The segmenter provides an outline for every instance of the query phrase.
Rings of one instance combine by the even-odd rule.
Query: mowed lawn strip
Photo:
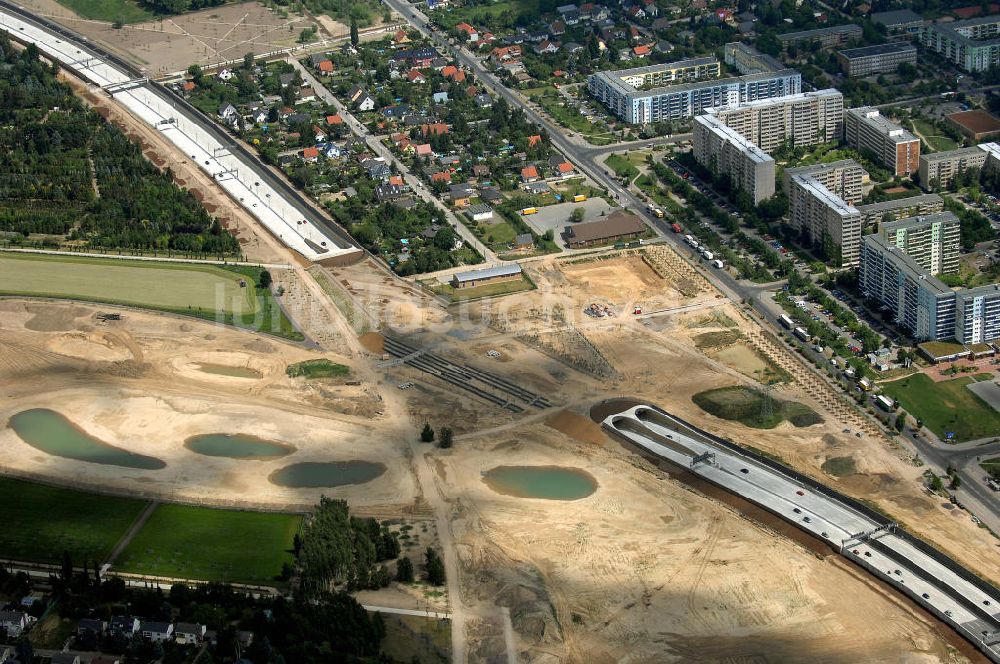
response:
[[[924,424],[944,441],[947,432],[954,432],[954,437],[949,441],[956,443],[996,435],[1000,430],[1000,415],[966,387],[975,380],[969,376],[938,382],[934,381],[921,372],[905,378],[887,382],[881,385],[884,392],[898,401],[903,408],[916,418],[922,419]]]
[[[124,535],[146,505],[144,501],[125,498],[106,496],[37,484],[9,478],[0,478],[0,502],[3,506],[3,525],[0,529],[0,557],[19,560],[59,563],[64,550],[69,552],[75,565],[82,565],[86,561],[103,562],[114,546]]]
[[[294,536],[300,529],[302,519],[301,515],[236,511],[169,504],[161,504],[156,509],[119,558],[115,568],[122,571],[174,578],[265,584],[273,584],[281,571],[283,563],[293,561],[292,549]]]
[[[211,265],[162,263],[81,257],[0,253],[0,293],[66,298],[124,304],[181,311],[192,309],[244,314],[256,312],[257,307],[254,284],[247,279],[245,288],[240,287],[240,275]]]

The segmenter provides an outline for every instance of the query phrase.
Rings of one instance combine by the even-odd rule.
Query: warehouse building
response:
[[[915,196],[857,206],[862,216],[862,228],[868,228],[884,221],[893,221],[913,217],[933,214],[943,210],[943,199],[935,194],[924,194]]]
[[[920,34],[922,44],[966,71],[973,72],[985,71],[994,66],[1000,64],[1000,16],[994,15],[944,23],[933,23],[925,27]]]
[[[874,107],[861,107],[845,111],[845,139],[848,146],[862,151],[868,150],[875,154],[880,162],[889,169],[892,174],[899,176],[908,175],[917,171],[920,154],[920,140],[912,134],[886,118]]]
[[[837,52],[837,58],[842,70],[850,77],[860,77],[887,72],[895,72],[902,63],[916,64],[917,58],[917,50],[912,44],[904,42],[896,42],[843,50]]]
[[[811,177],[820,183],[831,192],[851,205],[857,205],[863,198],[863,185],[869,176],[866,170],[857,162],[852,159],[845,159],[831,162],[785,169],[783,182],[784,190],[789,195],[789,203],[794,194],[791,189],[791,179],[796,176]]]
[[[695,116],[693,128],[693,155],[700,164],[712,172],[728,175],[736,188],[747,193],[756,204],[773,196],[775,189],[775,161],[751,141],[744,137],[737,131],[726,126],[723,122],[713,115]]]
[[[794,94],[801,92],[801,74],[790,69],[727,78],[686,82],[662,85],[648,82],[663,79],[671,83],[686,76],[690,80],[714,69],[711,65],[688,65],[678,68],[671,64],[664,64],[625,70],[599,72],[588,76],[588,88],[591,94],[607,106],[615,115],[632,124],[640,124],[693,117],[707,108]],[[718,67],[718,61],[711,57],[714,67]]]
[[[487,268],[457,273],[452,277],[451,284],[453,288],[460,289],[470,288],[503,281],[513,281],[522,279],[522,270],[520,265],[516,263],[510,263]]]
[[[646,224],[635,214],[622,210],[618,210],[599,220],[566,226],[563,233],[563,237],[568,247],[574,249],[603,245],[637,239],[643,236],[648,230]]]
[[[844,266],[858,265],[861,234],[861,215],[858,209],[833,192],[816,179],[808,175],[794,175],[790,178],[789,195],[790,225],[801,234],[803,242],[818,248],[835,263]]]
[[[706,113],[714,115],[727,126],[734,129],[765,152],[769,152],[786,143],[794,147],[814,145],[839,140],[843,131],[843,95],[835,89],[828,89],[749,102],[718,108],[706,109]]]
[[[783,46],[794,45],[816,41],[823,47],[829,47],[845,45],[853,39],[861,39],[863,32],[862,26],[854,24],[847,24],[843,25],[827,27],[809,30],[793,32],[778,35],[777,39]]]
[[[906,218],[880,225],[879,233],[889,243],[905,252],[924,270],[932,275],[945,274],[957,274],[959,270],[960,236],[960,221],[952,212],[940,212],[935,214]]]

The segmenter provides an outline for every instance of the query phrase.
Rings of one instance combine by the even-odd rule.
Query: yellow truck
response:
[[[521,210],[521,214],[524,215],[530,215],[535,214],[538,212],[537,208],[533,207],[528,207]]]
[[[587,196],[582,194],[578,194],[573,197],[573,202],[576,203],[582,202],[587,200]]]

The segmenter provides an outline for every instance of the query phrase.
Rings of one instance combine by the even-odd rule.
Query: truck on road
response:
[[[681,233],[683,229],[682,228],[678,223],[675,222],[671,224],[671,230],[675,233]]]

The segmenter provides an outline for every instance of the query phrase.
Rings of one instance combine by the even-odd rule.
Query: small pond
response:
[[[198,370],[205,373],[229,377],[251,379],[259,379],[263,377],[262,373],[253,368],[209,363],[197,363]]]
[[[341,486],[366,483],[382,475],[386,470],[386,466],[381,463],[356,460],[341,462],[303,462],[290,465],[273,472],[268,478],[273,484],[291,488],[329,488]]]
[[[50,455],[88,462],[145,470],[157,470],[165,467],[167,463],[157,458],[133,453],[109,444],[88,434],[59,413],[53,410],[40,408],[19,412],[10,418],[10,426],[24,442]]]
[[[535,498],[553,500],[576,500],[584,498],[594,493],[599,485],[592,475],[579,469],[557,466],[499,466],[483,473],[483,480],[491,489],[501,494],[527,498]]]
[[[225,457],[241,459],[266,459],[285,456],[295,451],[293,446],[244,434],[230,434],[215,433],[194,436],[187,439],[184,444],[186,448],[196,453],[208,456]]]

